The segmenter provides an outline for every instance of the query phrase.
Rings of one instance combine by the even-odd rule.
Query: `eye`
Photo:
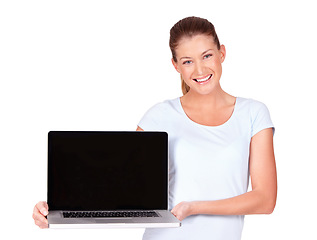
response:
[[[183,62],[184,65],[192,63],[192,61],[188,60]]]
[[[212,54],[206,54],[208,55],[204,55],[204,59],[206,59],[212,57]]]

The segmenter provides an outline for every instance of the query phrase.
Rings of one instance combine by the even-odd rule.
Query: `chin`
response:
[[[192,91],[197,94],[202,95],[211,95],[218,91],[218,90],[222,88],[220,86],[218,87],[213,84],[208,84],[210,85],[202,86],[190,86],[191,91]]]
[[[190,87],[190,91],[195,94],[202,95],[211,95],[218,91],[219,90],[221,90],[220,83],[219,85],[219,80],[216,78],[212,77],[212,78],[208,80],[208,82],[202,84],[194,81],[190,81],[187,83],[186,84]],[[189,83],[191,84],[188,84]]]
[[[191,94],[203,96],[213,95],[215,92],[215,90],[199,90],[191,88],[190,90]]]

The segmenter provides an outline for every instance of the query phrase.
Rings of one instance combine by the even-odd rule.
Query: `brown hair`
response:
[[[172,54],[173,59],[176,63],[177,62],[176,53],[176,49],[178,45],[180,40],[185,37],[192,37],[200,34],[204,34],[212,37],[214,41],[214,42],[217,46],[218,50],[220,50],[220,43],[213,24],[211,23],[207,20],[202,18],[196,17],[192,16],[194,17],[188,17],[181,20],[176,23],[170,30],[170,37],[169,44]],[[185,82],[182,78],[182,75],[181,77],[181,81],[182,91],[184,95],[188,92],[190,88]]]

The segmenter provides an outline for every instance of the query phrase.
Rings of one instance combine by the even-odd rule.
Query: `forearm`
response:
[[[202,201],[192,202],[192,214],[201,214],[224,215],[237,215],[260,214],[269,214],[273,212],[275,206],[277,194],[277,179],[275,161],[273,146],[273,133],[271,129],[265,129],[254,136],[251,141],[250,160],[250,172],[252,188],[252,191],[246,193],[238,196],[226,199],[214,201]]]
[[[277,179],[275,161],[273,146],[273,134],[272,130],[268,128],[257,133],[251,140],[250,161],[250,172],[252,191],[242,194],[238,196],[226,199],[213,201],[205,201],[183,202],[179,203],[172,209],[172,213],[180,220],[182,220],[188,216],[200,214],[219,215],[237,215],[260,214],[268,214],[272,213],[275,207],[277,192]]]
[[[275,205],[276,198],[273,196],[266,196],[260,191],[256,191],[254,190],[238,196],[226,199],[213,201],[196,201],[191,203],[191,215],[200,214],[223,215],[237,215],[260,214],[269,214],[273,212]]]

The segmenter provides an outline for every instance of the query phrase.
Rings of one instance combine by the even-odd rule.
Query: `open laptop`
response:
[[[180,227],[180,222],[168,209],[168,135],[164,132],[143,132],[139,131],[129,132],[99,132],[77,131],[50,131],[48,135],[48,201],[49,209],[48,222],[50,228],[89,228],[142,227],[146,228],[157,227]]]

